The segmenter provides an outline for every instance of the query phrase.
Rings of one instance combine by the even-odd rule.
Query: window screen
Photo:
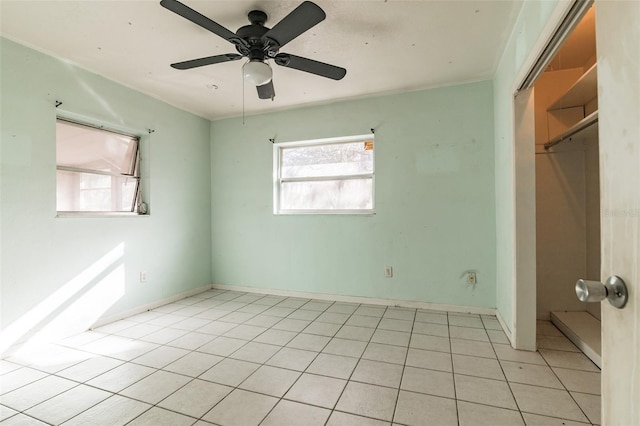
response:
[[[275,212],[279,214],[294,213],[374,213],[374,148],[373,135],[346,138],[281,144],[274,146],[274,165],[277,177],[274,200],[276,205]]]

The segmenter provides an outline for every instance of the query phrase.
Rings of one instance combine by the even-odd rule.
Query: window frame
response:
[[[99,124],[93,120],[82,117],[77,117],[73,114],[58,114],[55,118],[57,123],[60,121],[72,124],[73,125],[85,127],[128,137],[135,141],[134,152],[131,161],[131,167],[132,173],[120,173],[108,172],[100,170],[60,165],[58,163],[58,159],[56,154],[56,194],[57,192],[57,171],[64,171],[78,173],[125,178],[130,178],[136,180],[136,186],[130,211],[104,210],[57,210],[57,194],[56,197],[56,217],[94,217],[117,216],[137,216],[146,215],[146,213],[140,212],[140,206],[144,204],[142,186],[141,146],[143,136],[134,131],[123,130],[113,126]],[[58,142],[56,133],[56,148]]]
[[[273,211],[274,215],[363,215],[368,216],[375,215],[375,137],[373,133],[368,134],[298,141],[277,143],[273,143]],[[284,149],[300,147],[327,145],[335,145],[359,142],[363,143],[366,141],[373,141],[372,160],[372,172],[364,174],[300,177],[282,178],[281,173],[282,153]],[[372,191],[372,209],[280,209],[281,191],[281,185],[285,182],[304,182],[346,180],[356,180],[359,179],[371,179]]]

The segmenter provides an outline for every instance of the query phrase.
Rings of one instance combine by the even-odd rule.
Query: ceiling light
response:
[[[272,71],[269,65],[259,60],[254,59],[246,63],[243,67],[243,74],[246,81],[256,86],[261,86],[271,81],[272,77]]]

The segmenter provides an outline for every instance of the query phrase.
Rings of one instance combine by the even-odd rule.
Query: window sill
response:
[[[109,218],[140,217],[147,217],[151,215],[147,214],[143,214],[128,212],[57,212],[56,218]]]
[[[283,211],[278,211],[273,214],[279,216],[302,215],[326,215],[359,216],[375,216],[376,214],[374,210],[287,210]]]

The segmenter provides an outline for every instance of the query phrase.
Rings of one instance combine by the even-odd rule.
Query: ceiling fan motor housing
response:
[[[248,13],[248,18],[251,24],[257,24],[262,26],[267,22],[268,18],[267,14],[263,11],[259,10],[253,10]]]
[[[262,37],[271,29],[263,25],[267,20],[267,16],[265,12],[258,10],[254,10],[248,13],[248,17],[251,24],[242,27],[237,30],[236,35],[247,42],[248,46],[237,44],[236,48],[240,54],[247,57],[252,60],[264,60],[265,56],[274,57],[278,52],[279,46],[270,40],[266,43]]]

